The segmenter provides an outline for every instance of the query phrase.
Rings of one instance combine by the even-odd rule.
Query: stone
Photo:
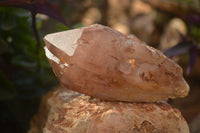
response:
[[[62,87],[58,87],[47,94],[43,99],[38,112],[34,117],[31,122],[31,127],[28,133],[92,133],[189,133],[189,129],[187,124],[181,114],[177,109],[173,108],[165,102],[149,103],[137,103],[115,102],[103,101],[99,99],[90,97],[79,93],[68,90]]]
[[[153,39],[155,35],[154,33],[156,29],[155,24],[156,12],[151,12],[151,13],[139,15],[132,20],[131,23],[131,29],[136,36],[144,41],[148,43],[153,42],[154,42]]]
[[[91,9],[90,7],[84,15],[83,19],[82,20],[82,24],[86,26],[99,22],[100,22],[100,21],[102,17],[100,10],[98,8],[92,7]]]
[[[46,55],[56,75],[63,86],[67,88],[90,96],[106,100],[116,101],[143,102],[153,102],[162,100],[166,100],[169,98],[183,97],[187,95],[189,91],[189,87],[182,75],[183,73],[181,67],[173,61],[165,56],[162,52],[147,45],[138,39],[133,35],[125,35],[110,28],[99,24],[95,24],[90,26],[46,35],[44,38]]]
[[[122,0],[107,0],[108,8],[107,6],[107,11],[105,12],[107,16],[106,15],[107,22],[105,24],[109,25],[109,26],[118,31],[125,34],[129,34],[131,32],[130,29],[130,20],[129,11],[131,3],[131,0],[123,0],[123,2],[120,1]]]
[[[178,18],[172,18],[174,19],[170,20],[166,27],[165,26],[164,32],[161,37],[160,40],[160,48],[163,52],[164,51],[176,45],[181,41],[180,34],[185,35],[187,34],[187,29],[186,25],[183,20],[182,20]]]
[[[130,14],[132,18],[133,17],[134,17],[138,15],[144,14],[148,14],[152,12],[153,11],[152,7],[148,4],[140,0],[133,0],[131,4]]]

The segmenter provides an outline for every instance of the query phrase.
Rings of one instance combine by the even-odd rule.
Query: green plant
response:
[[[43,49],[39,48],[37,44],[41,43],[36,29],[37,23],[41,23],[43,21],[35,17],[36,14],[32,14],[32,19],[27,11],[18,8],[8,7],[0,7],[0,58],[0,117],[0,122],[1,132],[18,132],[22,133],[27,131],[29,124],[30,119],[37,110],[42,94],[43,96],[50,89],[58,83],[46,59]]]

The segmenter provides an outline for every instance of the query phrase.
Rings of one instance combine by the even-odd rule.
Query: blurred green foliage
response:
[[[10,129],[10,132],[15,131],[15,133],[19,132],[21,133],[26,132],[29,126],[29,122],[31,118],[36,111],[40,101],[41,96],[45,94],[50,88],[58,83],[46,59],[43,49],[37,46],[31,26],[31,20],[29,12],[21,9],[8,7],[0,7],[0,110],[0,128],[3,133],[9,132],[7,129]],[[42,20],[37,18],[37,23],[41,25]]]
[[[200,40],[200,26],[192,26],[190,29],[190,36],[192,36],[199,44]]]

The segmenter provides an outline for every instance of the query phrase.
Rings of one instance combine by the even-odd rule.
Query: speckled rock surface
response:
[[[86,96],[60,87],[49,92],[43,99],[39,111],[31,121],[31,127],[28,133],[92,133],[189,133],[188,125],[178,110],[173,108],[168,104],[163,102],[157,103],[134,103],[116,102],[112,102],[100,101],[99,99]]]
[[[46,55],[53,69],[61,84],[67,88],[84,94],[102,99],[116,101],[153,102],[170,98],[183,97],[187,95],[189,91],[189,87],[182,75],[182,70],[179,65],[166,57],[158,50],[150,47],[133,35],[125,35],[108,27],[96,24],[92,26],[66,31],[50,34],[44,37]]]

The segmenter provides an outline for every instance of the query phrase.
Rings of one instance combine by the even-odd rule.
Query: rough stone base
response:
[[[42,101],[38,113],[34,117],[31,122],[31,127],[28,133],[92,133],[189,133],[189,129],[187,124],[181,114],[178,110],[173,108],[168,104],[164,102],[156,103],[134,103],[116,102],[102,101],[98,99],[87,96],[65,89],[61,87],[58,87],[50,92],[45,96],[44,96]]]

